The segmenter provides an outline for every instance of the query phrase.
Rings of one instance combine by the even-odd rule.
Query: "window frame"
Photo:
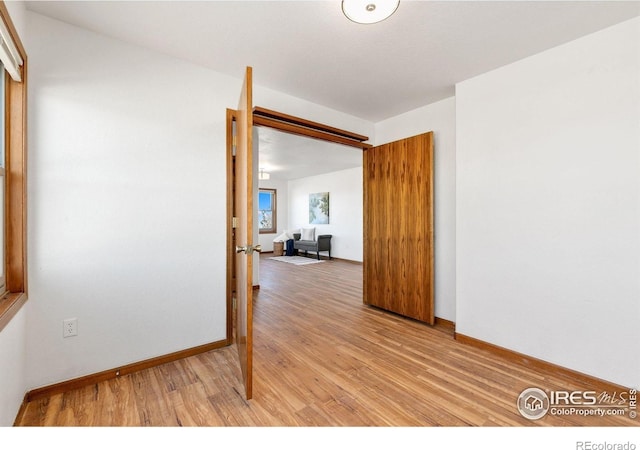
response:
[[[0,191],[0,202],[2,206],[0,210],[0,256],[2,259],[0,262],[0,298],[4,296],[7,292],[6,285],[6,237],[5,233],[6,225],[6,198],[5,155],[5,141],[4,143],[5,129],[0,131],[2,139],[0,150],[0,181],[2,188]],[[1,88],[0,97],[2,101],[0,104],[4,104],[5,94],[5,80],[7,75],[3,65],[0,61],[0,84]],[[3,125],[5,122],[5,111],[1,110],[0,121]]]
[[[4,229],[5,271],[6,291],[0,298],[0,331],[7,325],[27,300],[26,237],[26,163],[27,147],[26,143],[27,127],[27,55],[4,2],[0,0],[0,18],[4,23],[23,61],[23,64],[20,68],[22,81],[18,82],[5,75],[5,100],[4,104],[5,118],[4,128],[5,132],[5,225]]]
[[[258,190],[258,228],[259,234],[273,234],[277,233],[277,189],[271,188],[264,188],[260,187]],[[261,228],[259,219],[261,210],[259,208],[260,204],[259,197],[261,193],[269,193],[272,198],[272,228]]]

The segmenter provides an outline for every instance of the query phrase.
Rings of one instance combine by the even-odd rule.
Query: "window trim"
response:
[[[1,193],[2,197],[2,208],[0,211],[0,231],[2,234],[0,241],[2,244],[0,250],[0,256],[2,259],[0,262],[0,297],[4,296],[7,292],[6,283],[6,241],[5,243],[6,236],[5,232],[6,224],[6,188],[5,165],[6,157],[5,159],[4,139],[5,131],[3,130],[1,134],[3,138],[2,141],[2,146],[0,149],[0,176],[2,187]],[[5,97],[4,86],[6,75],[7,77],[6,70],[2,70],[4,66],[0,61],[0,82],[2,85],[2,93],[0,97],[3,103]],[[4,109],[1,116],[1,123],[4,123]]]
[[[258,195],[263,192],[269,192],[272,196],[272,227],[268,229],[260,229],[258,220],[258,228],[259,234],[277,234],[277,190],[273,188],[264,188],[260,187],[258,191]],[[258,215],[260,210],[259,207],[259,198],[258,201]]]
[[[6,157],[5,178],[6,182],[5,199],[5,245],[6,250],[5,259],[6,293],[0,300],[0,331],[4,328],[17,313],[27,300],[26,239],[26,201],[27,107],[27,55],[4,2],[0,0],[0,18],[6,26],[23,61],[21,68],[22,82],[16,82],[9,76],[5,76],[5,145]]]

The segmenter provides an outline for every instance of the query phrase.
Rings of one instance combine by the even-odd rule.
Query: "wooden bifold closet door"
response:
[[[364,210],[364,303],[433,325],[434,321],[434,244],[433,221],[433,131],[365,150],[363,158]]]

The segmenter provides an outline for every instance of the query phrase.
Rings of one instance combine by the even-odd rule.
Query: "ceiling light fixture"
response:
[[[345,16],[353,22],[364,24],[370,24],[379,22],[391,16],[398,8],[400,0],[342,0],[342,10]]]
[[[259,180],[269,180],[270,178],[270,174],[266,172],[264,172],[264,169],[260,168],[259,171]]]

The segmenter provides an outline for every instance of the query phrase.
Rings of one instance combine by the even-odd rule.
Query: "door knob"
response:
[[[255,251],[259,253],[262,251],[261,245],[259,244],[255,246],[250,245],[242,246],[236,246],[236,253],[239,253],[244,252],[249,255],[250,255]]]

